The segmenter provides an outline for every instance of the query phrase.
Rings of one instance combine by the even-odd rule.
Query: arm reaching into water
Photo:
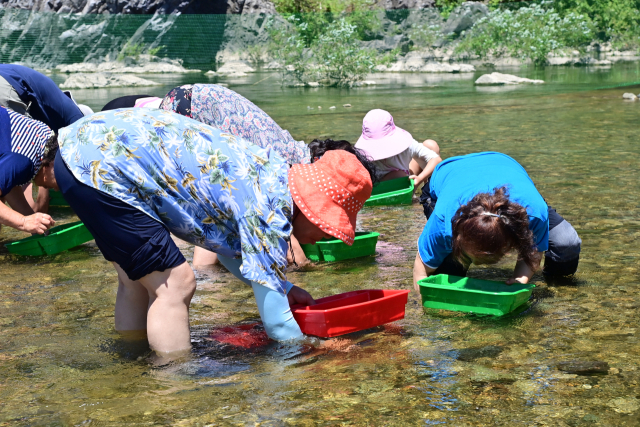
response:
[[[409,178],[414,180],[414,186],[416,187],[423,182],[424,182],[430,177],[433,172],[435,168],[442,160],[440,156],[436,156],[429,161],[426,166],[419,175],[411,175]]]
[[[418,253],[415,260],[414,264],[413,275],[414,289],[419,293],[419,288],[418,281],[427,277],[433,273],[437,269],[433,269],[427,266],[423,263],[419,253]]]
[[[511,278],[506,281],[506,285],[511,285],[516,283],[527,284],[531,279],[535,271],[528,266],[523,260],[518,260],[514,269],[514,272]],[[540,261],[541,257],[539,257],[538,264],[538,268]]]
[[[49,215],[41,213],[34,213],[24,197],[24,194],[20,186],[15,186],[1,201],[6,202],[12,207],[7,207],[4,203],[0,203],[0,223],[17,229],[23,231],[34,234],[43,234],[56,223]]]

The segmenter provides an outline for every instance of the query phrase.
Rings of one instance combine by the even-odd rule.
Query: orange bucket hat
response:
[[[355,236],[356,216],[372,193],[372,182],[368,171],[358,160],[354,154],[341,150],[327,151],[317,162],[310,164],[294,164],[289,171],[289,185],[293,200],[302,213],[314,224],[327,233],[341,240],[349,246],[353,244]]]

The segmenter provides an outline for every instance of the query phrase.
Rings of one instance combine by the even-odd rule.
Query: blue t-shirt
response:
[[[511,200],[526,208],[529,216],[529,227],[533,232],[535,245],[539,251],[546,251],[548,247],[549,226],[547,205],[523,167],[509,156],[495,152],[483,152],[450,158],[442,162],[435,168],[430,181],[430,193],[433,200],[437,200],[435,208],[418,240],[418,250],[423,263],[431,268],[437,268],[452,251],[452,220],[459,208],[480,193],[492,193],[494,188],[506,186]]]
[[[30,68],[13,64],[0,64],[0,76],[6,80],[16,91],[21,100],[30,106],[28,110],[29,115],[34,119],[44,123],[56,132],[61,128],[68,126],[84,116],[77,105],[66,95],[59,88],[49,77]]]

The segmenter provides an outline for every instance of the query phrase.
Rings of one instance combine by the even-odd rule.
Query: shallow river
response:
[[[321,88],[280,88],[276,75],[258,73],[245,79],[224,81],[233,89],[253,100],[298,139],[310,140],[318,136],[357,140],[363,115],[372,107],[391,110],[396,122],[419,139],[433,138],[441,145],[443,157],[488,150],[508,153],[526,167],[544,197],[575,226],[584,241],[580,270],[573,280],[549,284],[536,274],[536,290],[527,311],[499,320],[445,312],[423,312],[417,294],[411,293],[405,320],[384,327],[329,340],[312,339],[296,345],[272,343],[250,351],[227,346],[209,338],[212,328],[259,319],[250,290],[220,267],[197,271],[198,288],[191,309],[193,356],[191,360],[160,368],[149,363],[147,347],[136,348],[121,341],[112,326],[117,276],[92,242],[56,256],[41,258],[20,258],[0,249],[0,425],[34,426],[69,425],[269,425],[385,425],[640,426],[640,367],[638,271],[640,256],[640,147],[638,143],[640,102],[624,102],[620,96],[628,89],[610,87],[640,80],[638,63],[608,68],[559,68],[506,70],[522,76],[546,80],[545,86],[475,89],[472,76],[399,74],[374,76],[378,86],[348,90]],[[313,266],[289,273],[289,279],[319,297],[362,288],[410,289],[416,239],[426,222],[419,204],[408,207],[366,208],[360,215],[361,228],[381,232],[377,256],[346,262]],[[98,110],[113,97],[143,92],[161,96],[177,84],[207,80],[204,76],[146,76],[165,85],[147,90],[124,89],[75,91],[73,96]],[[502,280],[510,274],[513,258],[491,268],[471,268],[470,276]],[[26,236],[5,227],[0,234],[1,244]],[[62,223],[75,220],[70,210],[55,209],[52,215]],[[599,375],[583,375],[590,362],[601,362]],[[183,244],[184,253],[191,257],[193,248]]]

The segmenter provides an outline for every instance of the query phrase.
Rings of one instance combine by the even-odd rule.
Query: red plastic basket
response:
[[[408,300],[408,290],[358,290],[323,298],[316,300],[317,305],[309,306],[296,305],[291,307],[293,314],[303,333],[323,337],[333,337],[359,331],[378,326],[404,318],[406,305]]]

